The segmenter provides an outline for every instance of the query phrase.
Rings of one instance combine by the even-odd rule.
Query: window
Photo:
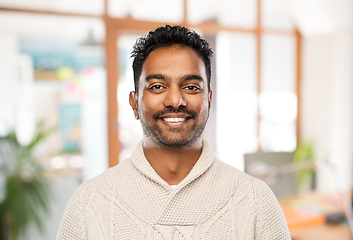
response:
[[[118,163],[120,152],[123,159],[126,155],[127,144],[134,144],[123,130],[118,130],[121,126],[125,127],[130,120],[124,119],[129,108],[127,104],[127,89],[123,86],[131,85],[128,71],[125,64],[129,64],[128,56],[129,46],[133,42],[135,37],[166,23],[183,25],[196,30],[204,35],[215,39],[215,65],[214,74],[215,90],[213,109],[218,116],[210,122],[216,130],[214,135],[217,139],[217,153],[221,158],[242,169],[242,157],[244,153],[258,150],[271,151],[289,151],[295,149],[298,130],[297,118],[300,108],[297,94],[299,61],[298,57],[300,36],[294,29],[284,1],[272,0],[228,1],[174,0],[170,1],[154,0],[143,1],[103,0],[60,1],[42,3],[42,0],[32,1],[14,0],[16,1],[0,0],[0,11],[18,11],[38,14],[64,15],[68,18],[81,18],[84,22],[92,17],[104,24],[103,31],[95,29],[96,36],[105,36],[105,63],[107,78],[106,84],[107,94],[107,128],[109,151],[109,161],[111,166]],[[45,33],[61,36],[62,32],[69,35],[87,34],[88,29],[70,24],[64,25],[65,19],[61,17],[57,25],[47,24],[56,28],[49,28]],[[43,29],[32,27],[31,32],[43,33]],[[1,22],[11,23],[0,20],[0,26],[4,29],[10,26],[1,25]],[[229,132],[233,133],[231,139],[227,139]],[[109,9],[103,9],[106,3]],[[235,149],[235,153],[228,150]],[[42,25],[47,23],[42,21]]]

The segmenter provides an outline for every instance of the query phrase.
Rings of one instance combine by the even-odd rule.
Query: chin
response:
[[[188,138],[169,138],[159,137],[156,139],[154,139],[156,143],[164,147],[169,148],[182,148],[184,149],[189,147],[198,140],[199,140],[201,136],[192,136]]]
[[[148,127],[145,122],[141,120],[141,124],[144,132],[144,136],[150,139],[154,142],[161,147],[168,148],[179,148],[184,149],[188,148],[201,139],[201,136],[205,126],[205,124],[198,126],[194,126],[190,129],[169,129],[169,131],[164,131],[156,125],[152,127]]]

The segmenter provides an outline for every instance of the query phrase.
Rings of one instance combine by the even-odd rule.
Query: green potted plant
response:
[[[51,191],[47,181],[44,175],[44,168],[33,156],[32,151],[37,145],[40,142],[52,133],[54,129],[45,129],[44,124],[42,123],[37,125],[33,139],[28,145],[23,146],[19,143],[15,132],[12,132],[7,136],[0,139],[0,175],[4,180],[2,199],[0,199],[0,222],[1,226],[0,236],[0,240],[14,240],[24,233],[29,225],[33,223],[41,231],[43,231],[43,221],[41,218],[42,212],[49,215],[49,210]]]
[[[314,141],[310,140],[312,141],[302,142],[298,144],[293,156],[293,162],[299,165],[305,163],[308,165],[308,163],[314,163]],[[297,192],[301,192],[304,191],[307,186],[312,187],[311,184],[313,176],[313,175],[315,171],[314,167],[310,168],[301,170],[296,173],[296,180]]]

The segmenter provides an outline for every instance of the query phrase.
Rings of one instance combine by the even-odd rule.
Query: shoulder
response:
[[[218,169],[224,173],[231,175],[237,181],[233,181],[234,187],[234,205],[240,214],[249,214],[254,216],[255,222],[255,239],[278,239],[285,240],[290,239],[290,237],[286,221],[282,210],[273,192],[267,184],[261,180],[251,176],[243,172],[220,161],[217,161]]]
[[[214,167],[219,174],[222,175],[223,180],[223,184],[231,184],[234,190],[234,194],[240,199],[252,202],[255,208],[255,209],[270,203],[278,205],[278,201],[270,188],[266,183],[259,179],[249,175],[244,172],[221,161],[215,158]]]
[[[127,159],[112,167],[104,171],[104,172],[93,178],[84,182],[82,185],[83,188],[88,187],[94,187],[99,186],[102,181],[111,181],[111,178],[114,178],[117,173],[119,176],[123,176],[125,174],[123,173],[128,174],[128,173],[133,167],[133,165],[130,158]]]
[[[120,178],[118,179],[123,179],[126,174],[131,170],[127,169],[132,167],[131,159],[127,159],[117,165],[106,170],[99,175],[93,178],[82,183],[78,188],[74,194],[73,197],[77,198],[78,197],[82,199],[87,204],[97,195],[103,195],[111,200],[114,198],[114,180]]]
[[[112,173],[117,171],[127,163],[122,163],[107,170],[93,179],[88,180],[82,183],[71,197],[63,216],[57,236],[57,239],[86,239],[86,232],[88,224],[95,224],[100,222],[99,218],[96,212],[97,209],[105,214],[110,209],[104,206],[109,206],[108,202],[113,200],[115,196],[114,192],[114,188],[111,184],[111,177]]]
[[[258,179],[253,177],[242,171],[234,167],[227,164],[216,158],[214,162],[214,167],[216,170],[218,172],[227,179],[229,179],[229,184],[233,184],[235,189],[239,192],[247,192],[248,194],[251,192],[254,194],[261,191],[262,188],[266,188],[267,186],[264,182]]]
[[[251,176],[236,168],[224,162],[217,158],[216,157],[213,164],[213,168],[215,168],[215,170],[222,173],[223,174],[227,174],[231,176],[233,178],[252,178]]]

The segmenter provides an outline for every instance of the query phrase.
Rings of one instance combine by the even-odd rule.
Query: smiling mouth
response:
[[[185,117],[183,118],[162,118],[163,121],[168,122],[175,123],[179,122],[183,122],[187,120],[187,118]]]

